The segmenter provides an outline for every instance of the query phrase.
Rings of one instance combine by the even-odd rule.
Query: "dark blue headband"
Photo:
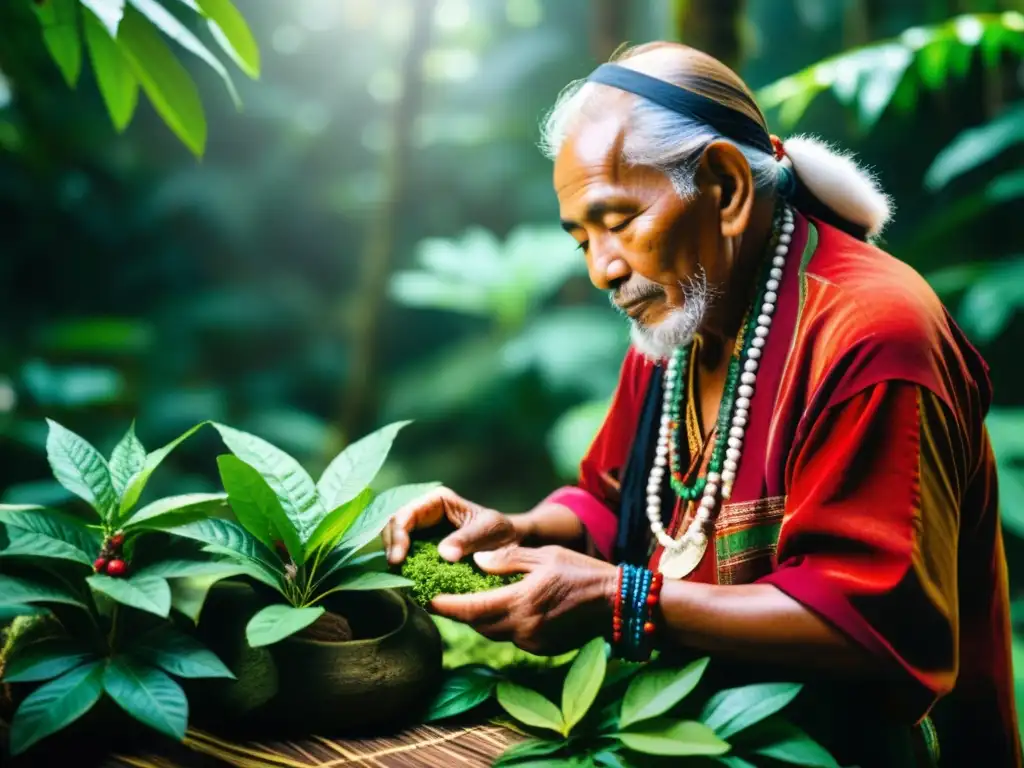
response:
[[[697,93],[619,65],[606,63],[600,66],[588,77],[588,81],[607,85],[640,96],[669,110],[701,122],[715,130],[723,136],[737,142],[760,149],[769,154],[775,155],[769,135],[759,123],[744,114]]]

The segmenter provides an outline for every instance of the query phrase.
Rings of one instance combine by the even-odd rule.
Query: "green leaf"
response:
[[[157,576],[135,575],[128,578],[116,578],[102,574],[95,574],[85,579],[92,588],[119,603],[166,618],[170,610],[170,589],[166,579]]]
[[[145,448],[135,434],[133,421],[127,432],[119,443],[115,447],[111,455],[109,465],[112,482],[119,497],[123,495],[132,477],[143,470],[147,456]],[[127,70],[127,65],[123,58],[118,61]],[[109,42],[114,43],[108,36]]]
[[[105,459],[88,441],[52,420],[46,419],[49,429],[46,444],[47,458],[56,479],[69,491],[85,501],[104,519],[108,519],[116,504],[117,497]]]
[[[207,422],[202,422],[193,427],[177,438],[166,445],[147,455],[143,468],[135,474],[127,484],[120,505],[120,514],[123,518],[128,511],[134,507],[153,473],[174,449],[200,429]],[[135,15],[128,13],[124,22],[127,22]]]
[[[593,758],[593,762],[598,766],[605,768],[628,768],[628,763],[624,762],[621,756],[615,752],[610,750],[606,750],[597,754]]]
[[[278,540],[283,541],[289,554],[296,565],[302,565],[305,561],[305,551],[296,529],[286,513],[274,490],[257,470],[234,455],[221,455],[217,460],[221,479],[229,498],[230,505],[239,523],[269,548],[273,548]]]
[[[763,720],[779,711],[789,704],[800,692],[802,685],[793,683],[766,683],[746,686],[723,691],[712,697],[704,707],[700,720],[723,738],[728,738]]]
[[[706,725],[696,721],[680,721],[667,718],[646,721],[630,730],[621,732],[617,736],[625,746],[632,750],[646,754],[668,756],[714,756],[724,754],[730,750],[730,745],[717,736],[713,730]]]
[[[392,515],[403,505],[420,497],[440,485],[437,483],[423,483],[398,486],[385,491],[377,496],[366,510],[347,531],[339,545],[353,552],[357,552],[378,537]]]
[[[607,658],[606,643],[602,636],[593,639],[584,646],[574,660],[565,680],[562,693],[562,714],[566,734],[582,720],[594,702],[601,688],[607,668]]]
[[[41,22],[44,42],[47,49],[67,83],[73,89],[76,85],[81,72],[82,56],[81,42],[77,26],[77,0],[48,0],[48,2],[33,6]]]
[[[314,482],[297,461],[279,448],[256,436],[219,424],[214,424],[228,448],[241,460],[259,472],[277,496],[288,518],[296,529],[300,542],[306,542],[327,512],[320,501]]]
[[[201,612],[209,591],[214,584],[226,578],[245,574],[246,570],[241,567],[215,574],[168,579],[171,592],[171,608],[191,619],[194,624],[198,624]],[[278,588],[276,582],[269,585]]]
[[[351,444],[336,457],[326,468],[317,485],[317,489],[326,507],[336,508],[352,500],[370,485],[384,464],[399,431],[412,422],[400,421],[388,425]]]
[[[127,653],[156,666],[175,676],[185,678],[227,678],[234,679],[234,675],[213,652],[204,647],[195,639],[170,627],[159,627],[148,632],[129,645]]]
[[[178,559],[169,559],[155,562],[140,568],[135,573],[135,577],[146,576],[153,576],[168,579],[198,576],[219,576],[223,578],[229,575],[239,573],[236,563],[223,561],[209,561]]]
[[[433,701],[425,717],[425,722],[431,722],[448,718],[464,713],[480,705],[492,695],[499,679],[498,674],[485,665],[468,665],[455,670],[446,677]]]
[[[229,0],[198,0],[199,6],[209,20],[209,25],[214,38],[222,48],[249,77],[256,79],[260,77],[260,54],[258,46],[243,16]]]
[[[202,542],[217,551],[257,565],[273,573],[281,569],[280,558],[237,523],[219,518],[209,518],[180,525],[175,525],[162,529],[174,535]]]
[[[100,21],[111,39],[116,39],[119,26],[125,11],[125,0],[80,0],[83,6],[94,14],[96,18]]]
[[[373,497],[372,489],[367,488],[353,499],[332,510],[317,526],[306,545],[307,559],[319,548],[331,549],[336,545],[355,521],[365,510]]]
[[[200,58],[216,72],[224,82],[236,107],[241,107],[241,99],[226,68],[194,34],[156,0],[127,0],[154,25],[187,50]]]
[[[32,556],[68,560],[91,566],[100,551],[101,542],[98,536],[76,519],[45,509],[0,504],[0,522],[6,526],[8,545],[0,552],[0,556]]]
[[[46,609],[31,605],[15,604],[0,604],[0,623],[6,624],[21,616],[36,616],[46,614]]]
[[[756,766],[744,759],[736,756],[728,756],[724,757],[719,757],[715,758],[715,761],[730,768],[757,768]]]
[[[91,659],[91,655],[64,638],[55,639],[51,638],[30,644],[24,647],[16,646],[13,654],[4,666],[3,682],[8,683],[40,682],[52,679],[80,666]]]
[[[530,689],[508,681],[504,680],[497,685],[497,701],[514,718],[527,725],[552,730],[561,735],[564,731],[564,723],[561,712],[552,702],[540,694]]]
[[[980,126],[963,131],[945,148],[937,155],[925,175],[925,186],[932,191],[938,191],[960,176],[969,172],[992,160],[1015,144],[1024,142],[1024,103],[1006,110],[1003,114]]]
[[[9,737],[10,743],[9,748],[12,755],[20,754],[42,739],[64,728],[82,716],[98,701],[102,694],[103,667],[100,662],[93,662],[76,668],[35,690],[21,703],[12,720]]]
[[[197,89],[189,74],[154,29],[144,17],[132,8],[126,8],[118,33],[118,42],[143,90],[163,120],[195,156],[201,157],[204,152],[207,135],[207,123]]]
[[[773,723],[771,728],[772,740],[766,745],[755,748],[753,753],[784,763],[815,768],[840,768],[839,763],[820,745],[799,728],[783,721]]]
[[[646,670],[631,681],[623,699],[620,726],[624,728],[641,721],[661,716],[666,713],[694,690],[704,673],[709,662],[709,658],[704,658],[693,662],[682,669],[654,668]]]
[[[223,493],[193,493],[168,497],[152,502],[131,515],[125,526],[129,528],[141,526],[144,522],[149,528],[155,525],[152,521],[160,519],[160,526],[167,526],[169,517],[176,525],[203,519],[226,505],[227,495]]]
[[[367,591],[383,589],[397,589],[411,586],[415,583],[407,578],[388,572],[367,571],[362,569],[351,568],[340,571],[337,582],[333,584],[329,590],[321,594],[320,597],[339,591]],[[355,571],[349,575],[348,571]]]
[[[495,768],[503,766],[521,765],[530,758],[546,757],[551,756],[566,747],[565,742],[560,740],[547,740],[532,738],[516,744],[506,750],[494,763]]]
[[[309,607],[299,608],[288,605],[275,604],[265,607],[252,617],[246,627],[246,637],[251,647],[261,647],[276,643],[304,629],[317,621],[326,610],[321,607]]]
[[[163,672],[129,657],[119,655],[109,662],[103,675],[103,689],[129,715],[154,729],[179,741],[183,739],[187,728],[188,712],[188,703],[184,692],[180,686]]]
[[[76,595],[65,589],[26,579],[0,574],[0,605],[19,605],[39,603],[61,603],[86,608],[86,604]]]

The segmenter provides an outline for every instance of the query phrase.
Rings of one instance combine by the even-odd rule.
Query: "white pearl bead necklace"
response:
[[[651,530],[661,546],[668,550],[677,551],[692,545],[703,546],[707,540],[705,529],[720,500],[730,499],[741,460],[743,443],[750,416],[749,410],[756,387],[757,373],[778,299],[778,291],[795,229],[792,209],[786,205],[783,212],[781,230],[754,335],[746,352],[727,438],[728,449],[721,473],[709,472],[698,509],[686,532],[677,540],[666,534],[661,517],[661,488],[669,469],[669,449],[671,438],[671,423],[672,397],[678,380],[683,374],[680,369],[678,353],[667,359],[662,413],[654,462],[647,484],[647,514]]]

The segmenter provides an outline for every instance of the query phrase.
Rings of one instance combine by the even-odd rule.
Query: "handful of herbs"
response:
[[[470,559],[454,563],[449,562],[441,557],[437,548],[437,542],[414,542],[401,568],[401,575],[412,581],[411,595],[418,604],[425,607],[439,594],[469,594],[494,589],[520,580],[522,575],[501,576],[484,572]]]

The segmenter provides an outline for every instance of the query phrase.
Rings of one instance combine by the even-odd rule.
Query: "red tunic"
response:
[[[769,583],[790,595],[898,670],[901,680],[875,702],[895,722],[926,725],[937,733],[944,765],[1022,766],[1012,684],[1007,576],[997,504],[995,463],[983,423],[992,397],[986,367],[925,281],[906,264],[825,224],[798,216],[789,266],[785,270],[776,312],[760,368],[733,498],[716,515],[714,543],[689,579],[707,583]],[[630,349],[608,417],[582,463],[579,485],[555,491],[547,500],[567,505],[582,519],[597,550],[609,558],[617,527],[618,485],[654,366]],[[682,511],[678,504],[669,534],[676,534]],[[661,549],[653,549],[650,566],[656,568]]]

